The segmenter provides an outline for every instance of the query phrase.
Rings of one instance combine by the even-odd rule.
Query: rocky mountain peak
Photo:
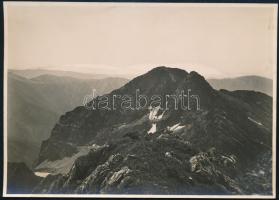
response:
[[[179,75],[177,74],[179,73],[186,75],[184,74],[186,74],[187,76],[188,72],[184,70],[179,68],[175,68],[163,66],[159,66],[157,67],[156,67],[152,69],[148,72],[147,71],[147,75],[149,73],[155,74],[156,73],[170,73]]]
[[[134,79],[119,89],[113,91],[108,97],[115,95],[134,95],[136,90],[140,90],[140,94],[148,98],[153,95],[159,95],[163,98],[167,95],[176,94],[183,89],[188,96],[195,99],[194,104],[199,101],[200,108],[185,109],[173,107],[169,109],[158,106],[148,106],[145,110],[131,109],[127,111],[122,109],[112,110],[88,110],[83,107],[79,107],[63,115],[53,129],[51,137],[43,142],[36,169],[49,169],[61,172],[56,166],[63,166],[66,159],[69,166],[65,167],[64,175],[58,175],[56,179],[64,184],[62,188],[53,188],[48,185],[50,176],[46,180],[38,189],[38,192],[47,187],[50,192],[65,192],[73,190],[77,193],[108,193],[123,192],[130,193],[146,191],[146,186],[152,186],[149,192],[173,194],[178,192],[190,194],[195,193],[196,187],[202,185],[206,186],[202,191],[226,194],[241,194],[245,190],[238,178],[255,162],[255,158],[270,151],[271,141],[271,127],[272,99],[268,96],[246,91],[238,92],[215,91],[201,75],[194,71],[189,73],[183,70],[161,66],[153,69],[146,73]],[[263,104],[255,104],[251,99],[255,99]],[[186,102],[184,106],[192,106]],[[191,94],[186,93],[191,89]]]
[[[146,73],[133,79],[120,89],[114,91],[112,94],[120,93],[121,94],[131,94],[134,90],[139,89],[143,93],[151,96],[155,94],[161,95],[168,94],[173,94],[179,90],[185,90],[186,93],[188,89],[192,90],[196,90],[197,93],[204,93],[207,95],[213,93],[213,89],[201,75],[194,71],[189,73],[183,69],[166,67],[164,66],[160,66],[155,68],[154,68]]]

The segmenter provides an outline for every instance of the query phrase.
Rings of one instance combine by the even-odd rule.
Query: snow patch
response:
[[[259,170],[259,174],[262,175],[266,174],[265,173],[263,170]]]
[[[180,123],[178,123],[170,127],[168,125],[167,129],[172,132],[177,131],[185,127],[185,125],[180,126]]]
[[[153,123],[151,128],[148,132],[148,134],[152,134],[156,132],[156,123]]]
[[[230,162],[234,164],[236,163],[236,161],[235,156],[231,155],[232,156],[226,156],[222,155],[221,157],[223,158],[225,163]]]
[[[249,120],[261,126],[264,125],[262,123],[257,121],[250,117],[248,117]]]
[[[91,149],[97,148],[97,145],[94,145],[90,146],[82,146],[78,147],[79,150],[80,151],[70,157],[65,157],[62,159],[53,161],[45,160],[36,167],[35,169],[39,171],[39,170],[42,171],[46,169],[52,174],[57,174],[62,173],[60,174],[65,174],[69,172],[76,159],[81,156],[86,155],[90,150]]]
[[[167,157],[171,157],[171,153],[170,152],[166,152],[165,155]]]
[[[163,115],[165,111],[161,114],[162,115],[157,116],[159,109],[160,111],[160,106],[152,108],[148,108],[150,109],[149,118],[150,121],[158,120],[162,119]]]
[[[156,129],[157,126],[156,123],[161,120],[165,112],[164,110],[161,115],[157,116],[160,109],[161,109],[160,106],[155,107],[151,107],[150,105],[149,110],[150,110],[149,117],[150,122],[151,120],[152,126],[148,132],[148,134],[152,134],[156,132],[157,131],[157,127]]]
[[[37,176],[42,177],[44,177],[44,178],[50,174],[51,173],[45,172],[37,172],[33,173]]]
[[[162,119],[163,116],[165,112],[164,110],[163,113],[161,115],[157,116],[156,120],[157,119],[158,120]]]

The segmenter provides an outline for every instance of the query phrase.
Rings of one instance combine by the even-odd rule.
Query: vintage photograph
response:
[[[277,21],[277,4],[144,3],[40,2],[4,2],[4,156],[3,195],[11,197],[104,197],[185,197],[264,198],[275,197],[276,161]]]

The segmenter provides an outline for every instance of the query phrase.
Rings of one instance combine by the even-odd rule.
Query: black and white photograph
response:
[[[3,196],[10,197],[120,197],[197,198],[201,197],[218,198],[274,198],[276,193],[276,143],[277,61],[277,27],[278,5],[270,3],[197,3],[95,2],[12,2],[4,2],[4,131],[3,135],[4,153]]]

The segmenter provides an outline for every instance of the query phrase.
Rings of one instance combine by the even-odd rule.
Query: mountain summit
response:
[[[188,72],[176,68],[158,67],[132,80],[120,88],[98,98],[102,98],[98,104],[105,104],[110,109],[89,109],[84,106],[78,107],[62,116],[53,129],[50,138],[43,142],[38,160],[36,170],[40,171],[44,170],[53,174],[48,176],[34,189],[33,193],[87,193],[177,194],[247,194],[257,192],[259,188],[266,193],[270,192],[271,179],[267,177],[269,160],[262,167],[255,164],[263,161],[263,157],[271,156],[272,120],[272,98],[261,93],[246,91],[239,91],[231,92],[224,90],[218,91],[213,89],[203,77],[195,72]],[[136,90],[146,99],[157,100],[157,102],[140,109],[131,103],[131,109],[121,109],[133,101]],[[244,175],[252,170],[263,170],[261,179],[264,183]],[[118,98],[117,109],[108,106],[114,98]],[[191,103],[184,102],[188,109],[176,105],[182,105],[184,100],[192,97]],[[165,100],[160,105],[158,96]],[[167,103],[174,103],[169,107],[163,107]],[[95,97],[90,103],[96,104]],[[243,176],[247,184],[243,184]],[[185,94],[185,99],[180,98]],[[199,106],[195,106],[199,100]]]

